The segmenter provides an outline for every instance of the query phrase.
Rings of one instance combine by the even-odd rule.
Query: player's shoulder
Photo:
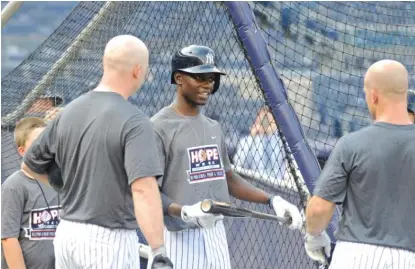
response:
[[[131,130],[152,130],[152,125],[150,121],[150,118],[142,111],[138,108],[133,106],[129,112],[118,116],[121,123],[122,122],[123,122],[122,126],[125,131],[125,133],[127,133]]]
[[[19,192],[23,192],[25,189],[25,184],[27,180],[27,177],[24,175],[22,171],[18,170],[12,174],[6,179],[2,185],[2,193],[12,191]]]
[[[209,124],[213,126],[219,126],[220,128],[220,123],[216,120],[209,117],[203,114],[201,114],[202,119]]]
[[[220,123],[216,120],[211,118],[211,117],[204,115],[206,114],[201,113],[200,115],[200,119],[203,121],[207,128],[211,128],[209,129],[214,130],[222,131],[222,127]]]
[[[220,122],[207,116],[203,114],[201,114],[201,118],[208,129],[211,130],[211,133],[214,134],[218,135],[222,137],[223,137],[223,133],[224,133],[221,125]]]
[[[389,134],[394,134],[402,131],[409,134],[415,133],[415,124],[411,125],[398,125],[381,122],[377,122],[369,125],[355,132],[350,133],[344,137],[347,143],[354,143],[357,141],[364,141],[378,137],[381,134],[386,134],[390,132]]]
[[[168,106],[166,107],[164,107],[160,110],[154,115],[152,116],[150,120],[155,124],[163,123],[164,122],[169,120],[172,116],[173,115],[170,107]]]
[[[116,113],[121,117],[128,119],[130,118],[134,119],[138,119],[149,120],[149,118],[147,114],[137,106],[127,101],[128,100],[117,100],[121,103],[117,104],[115,102],[111,104],[114,105],[110,108],[108,108],[112,111],[109,113]]]
[[[155,115],[153,115],[150,119],[153,129],[157,135],[163,139],[163,140],[167,139],[171,139],[168,137],[172,137],[181,124],[180,119],[173,112],[171,107],[167,106],[158,111]]]
[[[339,138],[336,144],[337,149],[338,148],[342,148],[348,150],[352,150],[356,148],[361,148],[362,144],[366,144],[367,139],[371,139],[376,136],[376,135],[379,131],[376,127],[376,126],[372,124],[367,126],[366,126],[354,132],[349,133]]]
[[[336,147],[344,147],[348,148],[353,147],[356,143],[356,141],[360,141],[361,137],[363,137],[367,135],[368,131],[370,132],[370,126],[367,126],[357,131],[349,133],[339,138],[337,142],[336,143]]]
[[[97,113],[101,113],[105,112],[110,113],[113,115],[122,115],[129,116],[137,113],[144,114],[137,106],[126,100],[122,96],[117,93],[113,92],[106,92],[96,91],[92,90],[83,94],[68,104],[62,112],[62,113],[70,114],[73,110],[77,110],[92,106],[97,107]]]
[[[170,133],[172,130],[177,128],[180,124],[181,118],[176,115],[173,111],[173,109],[169,106],[163,108],[154,115],[152,116],[150,120],[156,132],[159,132],[165,130],[169,130]]]
[[[129,103],[126,106],[128,107],[128,111],[127,118],[133,118],[133,119],[149,121],[150,119],[146,113],[145,113],[139,108]]]

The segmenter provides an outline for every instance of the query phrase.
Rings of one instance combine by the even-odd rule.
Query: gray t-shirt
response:
[[[315,190],[315,195],[331,202],[343,205],[343,211],[336,236],[338,240],[388,246],[415,251],[415,208],[415,125],[400,126],[384,123],[376,123],[370,126],[345,136],[339,140],[330,156],[318,181]]]
[[[63,187],[58,191],[62,194],[62,211],[61,218],[65,220],[84,223],[89,223],[109,228],[132,229],[139,228],[135,217],[130,184],[136,179],[151,176],[159,177],[163,174],[158,156],[154,133],[150,120],[144,113],[114,92],[103,92],[91,91],[73,101],[51,122],[25,155],[24,162],[37,173],[46,173],[55,162],[61,169]]]
[[[59,222],[59,213],[60,209],[58,193],[49,186],[29,178],[24,173],[19,170],[13,174],[2,184],[1,197],[2,216],[1,221],[2,239],[9,238],[18,238],[24,257],[26,268],[35,269],[54,269],[54,254],[53,239],[55,235],[56,228]],[[8,268],[2,250],[2,264],[1,268]]]
[[[169,106],[164,108],[152,117],[153,126],[157,135],[157,142],[164,172],[164,176],[158,180],[162,192],[175,202],[184,205],[192,205],[204,199],[212,199],[217,201],[228,202],[230,201],[227,182],[225,173],[231,170],[231,167],[225,144],[225,138],[218,122],[208,118],[201,113],[197,116],[193,117],[185,117],[177,113],[174,109]],[[165,216],[166,227],[170,230],[177,230],[193,227],[168,216]]]

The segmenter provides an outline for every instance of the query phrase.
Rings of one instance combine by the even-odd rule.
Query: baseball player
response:
[[[270,195],[252,186],[237,174],[232,172],[225,144],[225,137],[218,122],[207,117],[200,112],[200,108],[206,104],[210,95],[215,93],[218,89],[220,84],[220,76],[225,74],[215,66],[215,55],[213,50],[205,46],[192,45],[179,50],[172,58],[172,66],[171,83],[177,85],[177,93],[175,101],[169,106],[165,107],[151,118],[158,138],[159,153],[164,169],[164,176],[158,180],[162,192],[163,206],[166,227],[165,238],[167,253],[173,262],[175,268],[182,269],[190,268],[195,269],[230,269],[230,259],[224,224],[222,215],[205,214],[201,211],[200,204],[203,199],[211,199],[223,202],[230,202],[230,195],[243,200],[270,205],[278,216],[290,215],[293,221],[290,227],[296,230],[302,226],[301,214],[297,208],[280,197]]]
[[[59,220],[60,203],[58,194],[48,185],[40,182],[21,170],[17,170],[5,182],[2,186],[1,194],[2,202],[2,216],[1,220],[2,226],[2,257],[1,268],[10,268],[53,269],[55,260],[54,255],[53,240]],[[23,118],[16,126],[15,133],[15,138],[18,154],[23,156],[32,143],[40,134],[44,129],[46,125],[43,119],[36,117]]]
[[[165,257],[163,231],[164,227],[160,196],[156,179],[163,174],[156,149],[155,136],[149,118],[142,112],[128,102],[127,98],[139,89],[143,83],[148,66],[149,55],[146,45],[138,38],[128,35],[120,35],[110,40],[106,46],[103,59],[103,77],[97,88],[81,96],[69,104],[48,125],[44,132],[33,144],[25,156],[23,168],[43,179],[45,174],[50,174],[50,182],[62,196],[62,208],[61,221],[56,232],[54,245],[57,269],[94,268],[98,269],[133,268],[140,268],[139,255],[139,247],[136,231],[138,222],[153,252],[152,259],[172,264]]]
[[[330,268],[337,269],[398,268],[406,269],[415,268],[415,236],[414,232],[415,218],[414,210],[415,198],[415,126],[408,118],[407,109],[408,72],[404,66],[398,62],[390,60],[383,60],[373,64],[367,71],[364,80],[364,88],[367,104],[374,123],[367,127],[343,137],[338,141],[317,183],[314,195],[309,201],[306,212],[306,223],[307,231],[305,249],[312,259],[322,262],[324,258],[323,251],[328,256],[330,249],[330,240],[324,231],[332,216],[336,204],[342,205],[343,209],[337,233],[337,243],[334,250]]]

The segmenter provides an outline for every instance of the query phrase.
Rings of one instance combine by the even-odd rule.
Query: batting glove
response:
[[[287,216],[291,217],[292,221],[290,225],[288,227],[291,229],[301,229],[303,225],[303,222],[301,214],[297,207],[290,203],[285,200],[279,196],[275,196],[271,198],[271,205],[275,212],[277,216],[282,218]]]
[[[217,221],[223,219],[223,215],[216,215],[208,213],[204,213],[201,209],[201,202],[199,202],[195,204],[190,206],[183,206],[181,212],[181,217],[183,221],[192,223],[196,225],[201,228],[205,228],[209,229],[214,227]]]
[[[169,258],[168,259],[167,254],[164,246],[152,251],[148,261],[147,268],[148,269],[173,269],[173,264]]]
[[[330,257],[331,249],[331,242],[329,237],[327,233],[325,231],[319,235],[315,236],[310,234],[306,234],[305,239],[305,249],[307,254],[311,259],[320,263],[321,264],[327,264],[327,258]]]

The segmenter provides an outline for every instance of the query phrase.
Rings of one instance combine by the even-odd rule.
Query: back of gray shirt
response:
[[[22,249],[26,268],[35,269],[54,269],[54,254],[53,239],[55,235],[56,228],[59,223],[59,212],[60,210],[58,194],[50,187],[27,177],[23,172],[17,171],[8,178],[2,186],[1,199],[2,197],[2,216],[1,220],[2,224],[2,239],[9,238],[17,238]],[[1,268],[8,268],[2,251],[2,263]]]
[[[230,201],[225,172],[231,170],[231,167],[225,144],[225,139],[220,126],[218,122],[208,118],[202,114],[194,117],[185,117],[176,113],[171,107],[165,107],[152,117],[153,126],[157,135],[159,151],[164,169],[164,175],[159,181],[162,192],[175,202],[184,205],[192,205],[204,199],[212,199],[217,201],[228,202]],[[165,215],[166,227],[170,230],[177,230],[190,227],[181,224]]]
[[[370,126],[341,138],[334,149],[317,183],[315,195],[329,201],[343,205],[343,211],[337,233],[337,240],[388,246],[415,251],[415,209],[415,125],[400,126],[384,123],[376,123]]]
[[[130,185],[135,179],[152,176],[158,177],[163,174],[157,153],[154,133],[149,118],[136,107],[132,105],[119,94],[112,92],[105,92],[91,91],[73,101],[51,122],[25,155],[24,162],[33,170],[38,173],[46,173],[54,162],[61,168],[63,187],[59,190],[62,195],[62,211],[61,218],[70,221],[95,224],[103,227],[112,228],[134,229],[138,228],[134,213],[131,189]]]

